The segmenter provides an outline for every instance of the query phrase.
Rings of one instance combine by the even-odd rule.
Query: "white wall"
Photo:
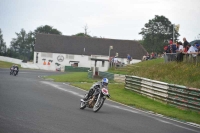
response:
[[[36,69],[40,69],[36,64],[28,63],[21,63],[21,67],[24,68]]]
[[[61,67],[61,68],[63,72],[65,68],[63,67],[68,66],[72,66],[70,65],[74,63],[69,61],[79,61],[78,66],[79,67],[86,67],[90,68],[95,66],[95,61],[91,60],[91,58],[102,59],[108,60],[108,56],[96,55],[86,56],[88,55],[73,55],[65,54],[53,53],[35,52],[34,53],[34,64],[38,66],[41,69],[47,70],[51,70],[55,71],[57,69],[55,68]],[[104,66],[102,66],[102,61],[97,61],[96,67],[100,68],[99,69],[99,71],[107,71],[109,66],[109,62],[107,61],[104,62]],[[119,61],[123,63],[127,64],[127,59],[125,58],[118,58],[118,62]],[[41,59],[46,59],[46,63],[48,63],[48,60],[53,60],[53,62],[48,65],[43,65],[44,61]],[[63,56],[64,58],[65,59],[61,62],[59,62],[57,58],[59,56]],[[131,64],[137,63],[141,61],[142,60],[137,60],[133,59],[130,63]],[[38,53],[38,63],[36,63],[36,54]],[[57,63],[62,64],[59,66],[55,65],[55,63]]]
[[[2,56],[0,56],[0,60],[3,61],[12,63],[17,64],[21,64],[22,62],[22,60],[8,57]]]
[[[127,58],[118,58],[118,62],[119,61],[123,63],[127,64]],[[130,60],[130,64],[133,64],[141,62],[141,60],[134,59],[133,58],[131,62]]]
[[[74,59],[72,59],[66,58],[66,54],[60,54],[56,53],[52,54],[52,57],[41,57],[42,52],[37,52],[38,54],[38,63],[36,63],[36,52],[34,52],[34,60],[33,64],[27,63],[22,63],[22,60],[18,59],[10,58],[11,57],[0,56],[0,60],[3,61],[10,62],[15,64],[19,64],[22,66],[20,67],[26,68],[37,69],[50,70],[54,71],[57,69],[55,68],[61,67],[61,71],[64,71],[65,68],[63,67],[67,66],[71,66],[71,62],[70,64],[69,61],[79,61],[78,67],[87,67],[89,68],[94,67],[95,63],[95,61],[91,61],[90,58],[104,59],[108,59],[108,56],[94,55],[90,56],[82,55],[74,55]],[[107,71],[108,69],[109,64],[106,60],[103,68],[102,65],[102,61],[98,61],[96,65],[99,69],[99,71]],[[45,61],[52,60],[54,61],[50,64],[52,65],[43,65],[43,58],[47,59]],[[63,55],[64,57],[64,61],[62,62],[58,62],[57,59],[57,58],[59,55]],[[122,62],[126,64],[127,64],[127,59],[125,58],[118,58],[118,61]],[[134,59],[129,63],[132,64],[137,63],[142,61],[140,60],[134,60]],[[57,63],[61,64],[61,66],[56,66],[55,63]]]
[[[34,64],[35,64],[41,68],[39,69],[52,70],[56,70],[56,67],[59,67],[54,63],[58,63],[62,65],[58,66],[64,69],[64,66],[72,66],[70,65],[74,63],[72,62],[70,64],[70,61],[75,61],[79,61],[78,66],[79,67],[86,67],[90,68],[95,66],[95,61],[91,61],[91,56],[81,55],[70,55],[71,57],[73,56],[73,58],[70,58],[68,54],[51,53],[47,53],[41,52],[34,52]],[[102,61],[97,61],[96,67],[99,67],[99,71],[107,71],[108,69],[109,64],[108,61],[105,61],[104,64],[104,68],[102,65]],[[108,59],[108,56],[101,56],[93,57],[92,55],[92,58],[103,59]],[[41,59],[46,59],[46,63],[48,63],[48,60],[53,60],[53,62],[48,65],[43,65],[44,61]],[[60,63],[57,59],[58,56],[63,56],[64,58],[65,59],[61,62]],[[36,57],[37,53],[38,53],[38,63],[36,63]]]

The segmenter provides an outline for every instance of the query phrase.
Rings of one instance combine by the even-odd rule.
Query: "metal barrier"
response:
[[[183,54],[183,62],[188,63],[192,63],[196,65],[200,64],[200,55],[187,54]],[[177,54],[179,53],[165,53],[164,55],[164,59],[165,63],[173,61],[177,61]]]
[[[164,54],[164,58],[165,64],[167,62],[176,61],[177,57],[177,54],[175,53],[166,53]]]
[[[175,105],[184,107],[185,108],[199,110],[200,112],[200,90],[198,89],[192,88],[188,88],[184,86],[177,85],[171,84],[169,84],[168,97],[168,103]]]
[[[154,99],[158,99],[160,100],[176,106],[182,107],[195,110],[200,111],[200,89],[192,88],[188,88],[184,86],[177,85],[171,84],[166,83],[148,79],[135,76],[126,76],[125,83],[125,88],[141,94],[144,95],[145,95]]]
[[[168,93],[167,95],[167,90],[168,88],[167,83],[157,81],[149,80],[151,79],[142,78],[135,76],[126,76],[125,83],[125,88],[128,89],[132,90],[138,93],[148,96],[152,98],[155,98],[163,101],[167,101]]]

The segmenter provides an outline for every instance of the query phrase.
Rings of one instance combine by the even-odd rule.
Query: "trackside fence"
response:
[[[146,79],[148,78],[143,78],[135,76],[127,76],[126,74],[125,83],[125,88],[141,94],[152,98],[154,99],[158,99],[167,103],[170,104],[180,107],[200,111],[200,89],[194,88],[189,88],[185,86],[182,86],[173,84],[169,84],[167,83],[154,80]]]

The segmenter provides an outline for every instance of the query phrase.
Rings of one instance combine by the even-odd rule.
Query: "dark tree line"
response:
[[[1,29],[0,30],[0,55],[6,55],[6,48],[7,50],[6,43],[4,42],[3,35]]]

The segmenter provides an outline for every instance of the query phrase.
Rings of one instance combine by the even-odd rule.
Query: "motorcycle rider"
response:
[[[16,69],[16,76],[18,74],[19,68],[15,63],[14,68],[15,69],[16,67],[17,71]]]
[[[87,101],[89,97],[93,95],[96,89],[105,87],[106,89],[108,85],[108,81],[109,82],[107,78],[103,78],[102,81],[97,82],[94,84],[92,86],[88,92],[83,99],[85,101]]]
[[[10,70],[10,75],[13,74],[14,71],[16,71],[16,75],[18,74],[19,68],[16,64],[13,64],[11,68],[10,67],[11,72]],[[16,67],[16,70],[15,69]]]
[[[14,70],[14,63],[10,68],[10,74],[12,74]]]

